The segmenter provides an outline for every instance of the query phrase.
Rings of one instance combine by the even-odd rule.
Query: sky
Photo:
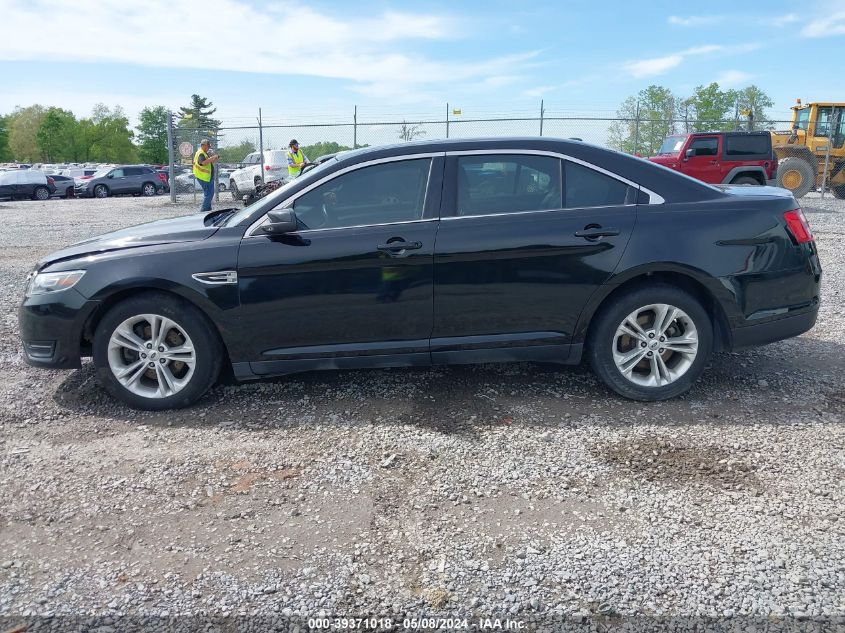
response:
[[[348,122],[356,105],[360,122],[442,117],[447,107],[460,109],[464,119],[503,114],[537,116],[542,98],[547,115],[611,116],[622,100],[650,84],[664,85],[680,95],[689,95],[695,86],[716,81],[725,89],[757,84],[773,98],[772,118],[787,118],[796,97],[806,101],[845,100],[845,65],[836,62],[845,46],[845,0],[768,0],[765,4],[718,0],[688,3],[660,0],[530,0],[329,1],[181,0],[0,0],[0,114],[34,103],[71,109],[78,117],[88,115],[95,104],[121,105],[134,125],[143,106],[163,105],[174,109],[187,104],[193,92],[207,97],[219,108],[215,116],[230,125],[253,125],[260,106],[265,123]]]

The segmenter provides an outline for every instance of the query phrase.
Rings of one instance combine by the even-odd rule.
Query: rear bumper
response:
[[[732,330],[732,349],[738,349],[766,344],[797,336],[811,329],[815,325],[819,306],[817,302],[815,305],[798,314],[789,315],[781,318],[767,321],[763,323],[736,328]]]

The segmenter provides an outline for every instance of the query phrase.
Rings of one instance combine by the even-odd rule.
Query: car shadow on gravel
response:
[[[473,436],[490,427],[520,425],[555,428],[583,423],[625,426],[645,421],[666,426],[703,423],[754,424],[763,416],[788,423],[803,413],[812,416],[841,415],[845,410],[842,394],[845,390],[845,345],[804,337],[759,348],[715,355],[700,381],[688,394],[673,400],[654,403],[632,403],[608,391],[584,365],[575,367],[528,363],[427,368],[328,371],[312,372],[239,385],[220,385],[189,409],[165,412],[133,411],[111,398],[100,386],[90,361],[68,375],[51,394],[57,405],[68,412],[158,426],[225,427],[261,430],[328,424],[353,427],[371,424],[416,426],[444,434]]]

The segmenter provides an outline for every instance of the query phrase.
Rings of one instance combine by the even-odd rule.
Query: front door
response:
[[[719,134],[711,136],[700,136],[693,138],[686,151],[693,150],[693,155],[684,157],[681,164],[683,173],[708,183],[721,183],[722,179],[720,164],[721,151]]]
[[[636,188],[582,164],[545,155],[491,154],[450,157],[447,161],[448,183],[435,255],[434,327],[431,346],[433,362],[440,363],[530,359],[566,360],[577,319],[590,296],[611,274],[621,257],[635,222]]]
[[[280,373],[302,367],[352,367],[360,365],[430,364],[428,341],[432,329],[433,257],[444,159],[427,157],[366,165],[337,173],[299,194],[292,206],[302,229],[283,236],[245,236],[240,249],[238,267],[242,337],[250,342],[244,355],[250,359],[254,374]]]

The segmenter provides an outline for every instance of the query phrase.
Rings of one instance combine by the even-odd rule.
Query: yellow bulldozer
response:
[[[784,132],[772,131],[772,144],[778,160],[777,184],[792,191],[796,198],[820,187],[831,190],[836,198],[845,199],[845,103],[816,103],[802,104],[800,98],[793,107],[792,129]]]

